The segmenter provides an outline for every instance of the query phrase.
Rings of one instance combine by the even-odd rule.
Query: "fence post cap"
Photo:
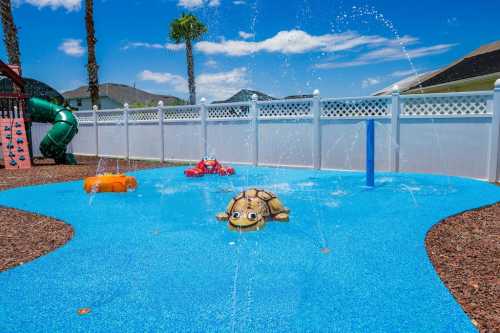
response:
[[[203,96],[200,100],[201,104],[205,104],[206,102],[206,98],[204,97]]]
[[[320,96],[320,92],[319,89],[315,89],[313,92],[313,96],[315,97],[319,97]]]
[[[251,99],[251,100],[255,102],[258,101],[258,97],[257,94],[252,94]]]
[[[164,106],[164,102],[161,100],[159,100],[158,103],[158,107],[163,107]]]
[[[392,89],[392,93],[395,94],[399,94],[400,90],[399,92],[399,87],[396,83],[395,85],[393,85]]]
[[[500,89],[500,78],[496,80],[495,83],[495,89]]]
[[[94,110],[92,111],[97,111],[98,110],[98,106],[97,105],[93,105],[92,109]]]

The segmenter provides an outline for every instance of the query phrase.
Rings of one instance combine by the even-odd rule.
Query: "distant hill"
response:
[[[261,92],[252,90],[244,89],[243,89],[228,99],[221,101],[216,101],[212,102],[215,104],[222,103],[229,103],[244,102],[251,101],[252,99],[252,95],[256,94],[258,98],[259,101],[273,100],[277,99]]]
[[[244,102],[251,101],[253,93],[257,95],[259,101],[276,100],[282,98],[276,98],[268,95],[259,91],[243,89],[228,99],[220,101],[214,101],[213,104],[223,103],[227,103]],[[281,99],[302,99],[311,98],[314,96],[311,94],[305,94],[301,95],[291,95]]]
[[[123,84],[107,83],[99,85],[99,89],[100,97],[107,97],[120,104],[121,105],[128,103],[131,107],[152,106],[156,106],[160,100],[164,102],[165,105],[183,105],[187,102],[174,96],[154,94]],[[84,99],[90,97],[88,86],[81,86],[81,87],[63,93],[64,98],[68,100],[75,99]]]

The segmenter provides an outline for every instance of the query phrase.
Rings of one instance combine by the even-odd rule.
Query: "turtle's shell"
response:
[[[274,193],[265,190],[252,188],[254,189],[249,189],[240,193],[230,201],[226,209],[226,212],[230,217],[233,212],[234,208],[239,201],[244,200],[246,201],[254,207],[260,207],[260,212],[264,218],[271,217],[281,213],[287,213],[290,211],[284,207],[280,200],[278,199]]]

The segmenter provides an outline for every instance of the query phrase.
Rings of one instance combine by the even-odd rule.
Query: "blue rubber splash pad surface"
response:
[[[0,332],[156,332],[179,331],[202,332],[280,332],[303,331],[355,332],[475,332],[475,328],[436,274],[428,258],[423,241],[430,227],[444,217],[500,200],[500,187],[466,179],[421,175],[390,174],[378,175],[376,189],[365,188],[363,174],[303,170],[240,167],[234,177],[209,176],[198,179],[185,179],[181,167],[136,172],[140,188],[133,193],[86,195],[82,189],[82,181],[21,188],[0,193],[0,204],[55,217],[71,224],[75,230],[75,238],[58,250],[25,265],[0,273]],[[269,222],[260,232],[240,233],[229,231],[226,224],[213,218],[239,190],[254,186],[274,191],[291,210],[290,223]],[[91,307],[92,312],[84,316],[77,315],[77,309]],[[325,254],[320,250],[326,247],[331,251]]]

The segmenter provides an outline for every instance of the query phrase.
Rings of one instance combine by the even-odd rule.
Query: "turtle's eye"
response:
[[[239,219],[241,215],[240,212],[233,212],[232,214],[232,218],[235,219]]]
[[[254,212],[250,212],[247,214],[247,218],[250,220],[255,220],[257,218],[257,214]]]

